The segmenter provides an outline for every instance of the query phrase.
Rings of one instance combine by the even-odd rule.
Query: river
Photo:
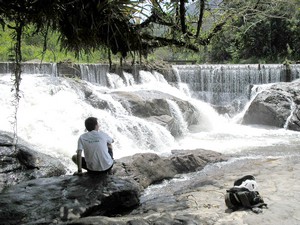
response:
[[[114,157],[118,158],[142,152],[154,152],[158,154],[169,154],[172,149],[192,149],[199,148],[208,149],[228,154],[232,154],[253,151],[259,154],[259,149],[267,148],[269,152],[275,149],[274,153],[286,146],[292,149],[300,145],[300,133],[280,128],[257,126],[246,126],[239,123],[250,101],[247,95],[249,91],[236,93],[227,95],[227,104],[238,99],[242,99],[241,108],[233,115],[224,114],[220,115],[211,105],[207,92],[214,90],[213,85],[224,91],[220,86],[224,81],[210,83],[201,91],[192,88],[194,82],[191,75],[188,79],[181,75],[176,85],[170,83],[161,74],[154,72],[140,71],[139,82],[136,82],[133,75],[129,73],[124,73],[125,81],[115,74],[107,74],[106,80],[110,82],[109,86],[84,80],[80,85],[72,79],[45,73],[22,73],[21,97],[17,115],[18,119],[17,128],[19,137],[34,145],[38,150],[58,158],[68,165],[71,171],[76,169],[69,158],[76,152],[77,140],[80,134],[84,132],[84,119],[89,116],[99,117],[100,128],[111,135],[115,139],[114,148]],[[167,129],[159,125],[134,116],[117,101],[112,98],[110,93],[118,91],[130,92],[140,90],[158,90],[188,101],[202,113],[199,125],[188,127],[183,119],[180,111],[170,103],[170,107],[173,107],[174,115],[180,125],[182,136],[175,139]],[[11,74],[3,72],[0,76],[0,88],[1,92],[0,105],[0,130],[12,132],[14,119],[13,94],[11,90],[13,86]],[[104,110],[96,108],[85,100],[85,94],[81,89],[82,85],[89,88],[102,101],[104,101],[110,106]],[[262,83],[275,82],[279,80],[269,79]],[[238,80],[235,72],[235,79],[229,79],[231,83]],[[204,91],[207,99],[201,99]],[[177,66],[175,72],[181,69]]]

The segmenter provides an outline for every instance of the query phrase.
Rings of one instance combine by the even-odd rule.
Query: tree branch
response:
[[[146,47],[153,48],[155,48],[167,46],[174,45],[178,47],[183,47],[191,50],[195,52],[199,52],[199,48],[195,45],[174,39],[169,39],[161,37],[158,37],[152,36],[148,34],[142,34],[142,39],[149,41],[151,42],[149,43],[145,42],[143,45]]]
[[[186,30],[185,17],[185,0],[180,0],[180,15],[181,29],[183,34],[186,34]]]
[[[197,27],[196,38],[200,37],[199,36],[203,21],[204,12],[205,8],[205,0],[200,0],[200,9],[199,18],[197,23]]]

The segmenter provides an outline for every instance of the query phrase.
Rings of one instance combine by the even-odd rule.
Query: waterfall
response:
[[[49,75],[53,76],[57,76],[57,67],[56,63],[23,63],[21,69],[22,67],[22,73],[31,74]]]
[[[260,66],[259,73],[256,65],[210,65],[176,66],[172,69],[177,72],[177,84],[168,81],[168,77],[157,72],[141,71],[134,74],[124,71],[120,74],[108,72],[108,67],[104,65],[75,65],[47,64],[41,67],[36,64],[26,64],[22,74],[21,93],[18,120],[18,136],[34,145],[43,152],[62,159],[71,164],[70,156],[75,154],[78,136],[85,131],[84,120],[91,115],[98,118],[100,128],[109,134],[115,139],[114,148],[115,158],[131,155],[143,152],[153,152],[159,154],[169,154],[172,149],[193,149],[198,148],[209,149],[225,153],[237,152],[265,146],[282,146],[300,144],[299,132],[294,132],[283,129],[273,130],[242,125],[228,117],[218,114],[209,102],[202,101],[200,97],[204,96],[212,101],[214,97],[225,100],[230,97],[242,97],[248,101],[250,94],[250,85],[254,85],[252,91],[259,90],[254,83],[273,82],[283,79],[282,65]],[[134,116],[131,111],[132,107],[130,100],[125,99],[133,93],[146,93],[155,97],[170,96],[167,103],[178,130],[181,136],[175,138],[166,127],[147,118]],[[13,108],[11,101],[12,97],[11,88],[13,84],[11,78],[11,64],[3,62],[0,66],[0,88],[1,92],[0,105],[0,130],[11,131],[11,124]],[[186,112],[181,112],[177,102],[170,99],[178,99],[183,102],[189,102],[196,110],[192,116],[196,116],[199,123],[188,126],[184,116]],[[299,78],[299,66],[295,65],[292,69],[293,79]],[[116,93],[123,93],[121,101],[114,98]],[[147,99],[147,95],[140,95],[142,99]],[[83,80],[73,79],[77,77]],[[155,105],[152,110],[156,110]]]
[[[293,65],[289,65],[291,73],[291,81],[296,79],[300,78],[300,65],[298,64],[291,64]]]
[[[188,131],[188,126],[177,103],[171,100],[167,100],[172,115],[175,121],[176,125],[176,129],[180,135],[185,135]]]
[[[21,67],[22,73],[30,74],[49,75],[54,76],[58,76],[57,65],[56,63],[44,63],[32,62],[28,62],[26,63],[22,63]],[[13,73],[13,69],[14,69],[13,63],[5,62],[4,63],[0,63],[0,74],[6,74]]]
[[[130,155],[140,152],[153,152],[160,153],[169,151],[175,143],[174,138],[166,128],[158,124],[131,115],[130,109],[124,108],[119,101],[113,99],[110,93],[115,90],[88,82],[79,82],[74,79],[49,76],[40,76],[40,74],[22,74],[21,97],[19,108],[18,125],[18,133],[19,137],[35,145],[45,153],[59,157],[63,156],[68,158],[75,153],[77,140],[80,134],[84,132],[84,120],[90,116],[97,116],[101,129],[110,134],[115,140],[114,146],[115,152],[115,157],[119,158],[123,156]],[[12,85],[11,74],[0,74],[0,88],[2,92],[2,96],[0,99],[0,113],[1,111],[0,124],[1,130],[12,132],[11,125],[12,115],[13,109],[11,103],[11,94],[10,90]],[[85,91],[86,87],[93,93],[94,97],[95,103],[87,101]],[[129,91],[143,89],[143,85],[132,87],[128,87],[122,91]],[[104,110],[95,106],[101,104],[107,105]],[[144,74],[148,73],[155,77],[161,77],[156,74],[144,71]],[[157,86],[153,82],[146,87],[150,90],[152,86]]]
[[[108,82],[107,74],[109,69],[109,67],[108,65],[98,64],[80,64],[80,71],[81,79],[84,80],[94,83],[97,83],[103,86],[107,86]]]
[[[7,74],[12,72],[13,70],[13,64],[8,62],[4,62],[0,63],[0,74]]]
[[[176,78],[178,87],[180,91],[181,91],[187,95],[187,96],[191,97],[190,90],[188,86],[190,85],[186,83],[183,83],[181,80],[180,73],[178,67],[173,66],[173,72]]]
[[[133,75],[129,73],[125,72],[123,72],[124,77],[125,81],[125,85],[127,86],[131,86],[135,84],[135,81]]]
[[[217,105],[224,105],[231,104],[235,101],[244,106],[249,99],[252,85],[279,82],[287,80],[287,69],[285,65],[277,64],[255,64],[251,65],[179,65],[173,66],[174,71],[177,75],[179,81],[188,85],[193,97]],[[300,78],[300,65],[290,65],[289,70],[291,74],[289,74],[291,80]]]
[[[155,71],[152,73],[147,72],[149,71],[145,71],[141,70],[139,74],[139,77],[140,83],[152,83],[154,82],[167,83],[167,82],[163,75]]]
[[[294,113],[297,108],[297,106],[291,97],[286,97],[287,99],[290,103],[290,107],[291,111],[290,114],[287,119],[284,125],[284,128],[287,129],[289,122],[292,117]]]
[[[133,85],[137,83],[148,83],[152,81],[169,82],[176,82],[176,86],[187,95],[215,105],[239,104],[241,109],[249,99],[251,91],[251,87],[256,84],[264,84],[269,83],[291,81],[300,78],[300,65],[296,64],[292,64],[287,66],[282,64],[259,64],[237,65],[211,65],[207,64],[201,65],[174,65],[172,68],[172,75],[167,74],[164,76],[154,71],[150,75],[145,71],[140,71],[134,75],[129,72],[121,71],[114,73],[109,72],[109,65],[105,64],[85,64],[51,63],[24,63],[22,67],[22,72],[28,74],[37,74],[59,76],[78,77],[89,82],[94,83],[111,88],[118,88]],[[0,63],[0,73],[12,73],[13,63]],[[132,68],[133,71],[138,68]]]
[[[127,82],[123,80],[122,77],[117,74],[113,73],[107,73],[107,76],[109,87],[114,88],[114,89],[123,87],[128,86],[126,83]]]

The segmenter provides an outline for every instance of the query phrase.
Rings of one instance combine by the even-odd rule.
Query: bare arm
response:
[[[113,157],[113,153],[112,144],[111,143],[107,143],[108,151],[108,152],[110,155],[113,160],[114,158]]]
[[[82,150],[78,150],[77,153],[77,161],[78,169],[78,173],[82,173]]]

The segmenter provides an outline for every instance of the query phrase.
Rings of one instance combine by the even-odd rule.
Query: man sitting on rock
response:
[[[96,117],[90,117],[85,120],[85,126],[88,132],[84,133],[79,137],[78,142],[77,155],[73,155],[72,159],[78,166],[78,172],[75,174],[82,174],[82,168],[87,170],[88,173],[97,174],[109,173],[112,168],[114,163],[111,144],[113,143],[113,139],[107,134],[99,130],[99,125]],[[84,151],[84,157],[82,157],[82,151]]]

